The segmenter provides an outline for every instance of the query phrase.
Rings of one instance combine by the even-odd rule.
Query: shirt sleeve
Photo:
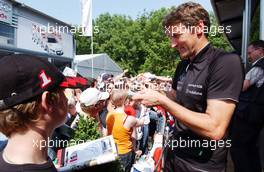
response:
[[[217,57],[217,59],[210,65],[209,70],[208,88],[207,93],[207,99],[215,99],[232,100],[236,102],[238,102],[239,95],[241,91],[243,82],[243,73],[242,64],[239,56],[238,56],[234,54],[224,54],[224,55]]]
[[[250,81],[250,86],[255,84],[259,81],[264,77],[264,73],[262,69],[259,67],[253,67],[246,75],[245,79]]]

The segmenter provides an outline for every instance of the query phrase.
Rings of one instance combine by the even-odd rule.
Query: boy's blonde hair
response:
[[[28,125],[34,123],[36,123],[40,118],[39,105],[41,101],[42,96],[41,95],[33,99],[32,101],[17,105],[5,110],[0,111],[0,132],[2,132],[5,136],[9,137],[14,133],[22,133],[27,131],[28,129]],[[50,92],[47,96],[47,100],[48,104],[55,106],[59,103],[60,97],[60,96],[59,92],[55,91],[54,92]]]
[[[111,97],[112,104],[116,107],[120,107],[123,106],[128,96],[128,94],[127,90],[120,90],[116,89],[114,90],[113,91]]]

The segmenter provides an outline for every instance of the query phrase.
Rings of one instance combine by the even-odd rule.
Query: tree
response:
[[[210,13],[209,13],[211,25],[211,27],[208,39],[209,39],[209,40],[214,47],[220,48],[226,51],[232,51],[233,49],[227,40],[225,36],[224,38],[224,33],[220,33],[222,32],[219,28],[223,27],[224,26],[219,26],[217,23],[216,18],[212,12]]]
[[[164,17],[172,8],[170,9],[161,8],[160,10],[153,11],[149,13],[145,12],[135,20],[132,20],[129,16],[119,15],[111,15],[108,13],[103,14],[94,20],[93,24],[99,28],[99,33],[94,35],[94,53],[106,53],[116,62],[120,65],[122,69],[128,69],[131,75],[135,75],[141,72],[150,72],[158,75],[173,76],[176,67],[179,61],[179,56],[175,49],[170,48],[170,40],[165,34],[162,25],[162,21]],[[218,32],[214,33],[209,33],[209,40],[213,46],[229,51],[233,49],[232,48],[221,33]],[[80,37],[76,33],[77,47],[77,54],[90,53],[90,39]],[[216,28],[217,24],[215,16],[210,12],[211,26]]]

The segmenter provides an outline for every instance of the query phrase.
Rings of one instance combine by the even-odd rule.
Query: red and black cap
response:
[[[59,87],[66,88],[80,88],[84,87],[87,83],[87,79],[80,77],[65,77],[54,65],[43,59],[39,57],[23,54],[15,54],[6,56],[0,58],[0,70],[1,68],[0,77],[0,110],[4,110],[19,104],[24,103],[33,98],[41,94],[45,91],[50,91],[54,90]]]

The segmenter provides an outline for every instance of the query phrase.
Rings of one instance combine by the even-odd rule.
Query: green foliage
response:
[[[131,75],[135,75],[142,72],[150,72],[158,75],[169,76],[173,76],[176,67],[179,61],[179,56],[175,49],[170,48],[170,40],[165,34],[162,25],[162,21],[164,17],[170,9],[161,8],[160,10],[153,11],[149,13],[145,12],[135,20],[132,20],[130,17],[122,15],[111,15],[108,13],[103,14],[94,20],[93,25],[99,28],[99,33],[95,34],[93,38],[94,42],[94,53],[106,53],[116,62],[120,65],[122,69],[128,69]],[[213,46],[229,51],[233,49],[231,47],[222,34],[218,33],[215,34],[209,33],[209,40]],[[85,37],[81,37],[76,34],[75,37],[77,41],[77,54],[86,54],[90,53],[90,38]],[[212,26],[217,26],[217,22],[212,12],[210,15]]]
[[[251,25],[250,39],[250,43],[251,42],[258,40],[259,40],[259,31],[260,15],[260,6],[258,6],[254,13]]]
[[[218,25],[215,17],[213,13],[209,13],[211,25],[211,29],[212,28],[208,38],[211,44],[215,47],[220,48],[226,51],[231,51],[233,50],[229,43],[228,42],[226,38],[225,38],[223,33],[219,33],[219,25]]]
[[[70,139],[73,139],[75,143],[86,142],[86,141],[98,139],[100,136],[100,134],[98,130],[98,123],[92,118],[86,118],[81,115],[80,114],[80,118],[78,122],[77,128],[76,128],[72,138]],[[71,144],[70,146],[72,146]]]

